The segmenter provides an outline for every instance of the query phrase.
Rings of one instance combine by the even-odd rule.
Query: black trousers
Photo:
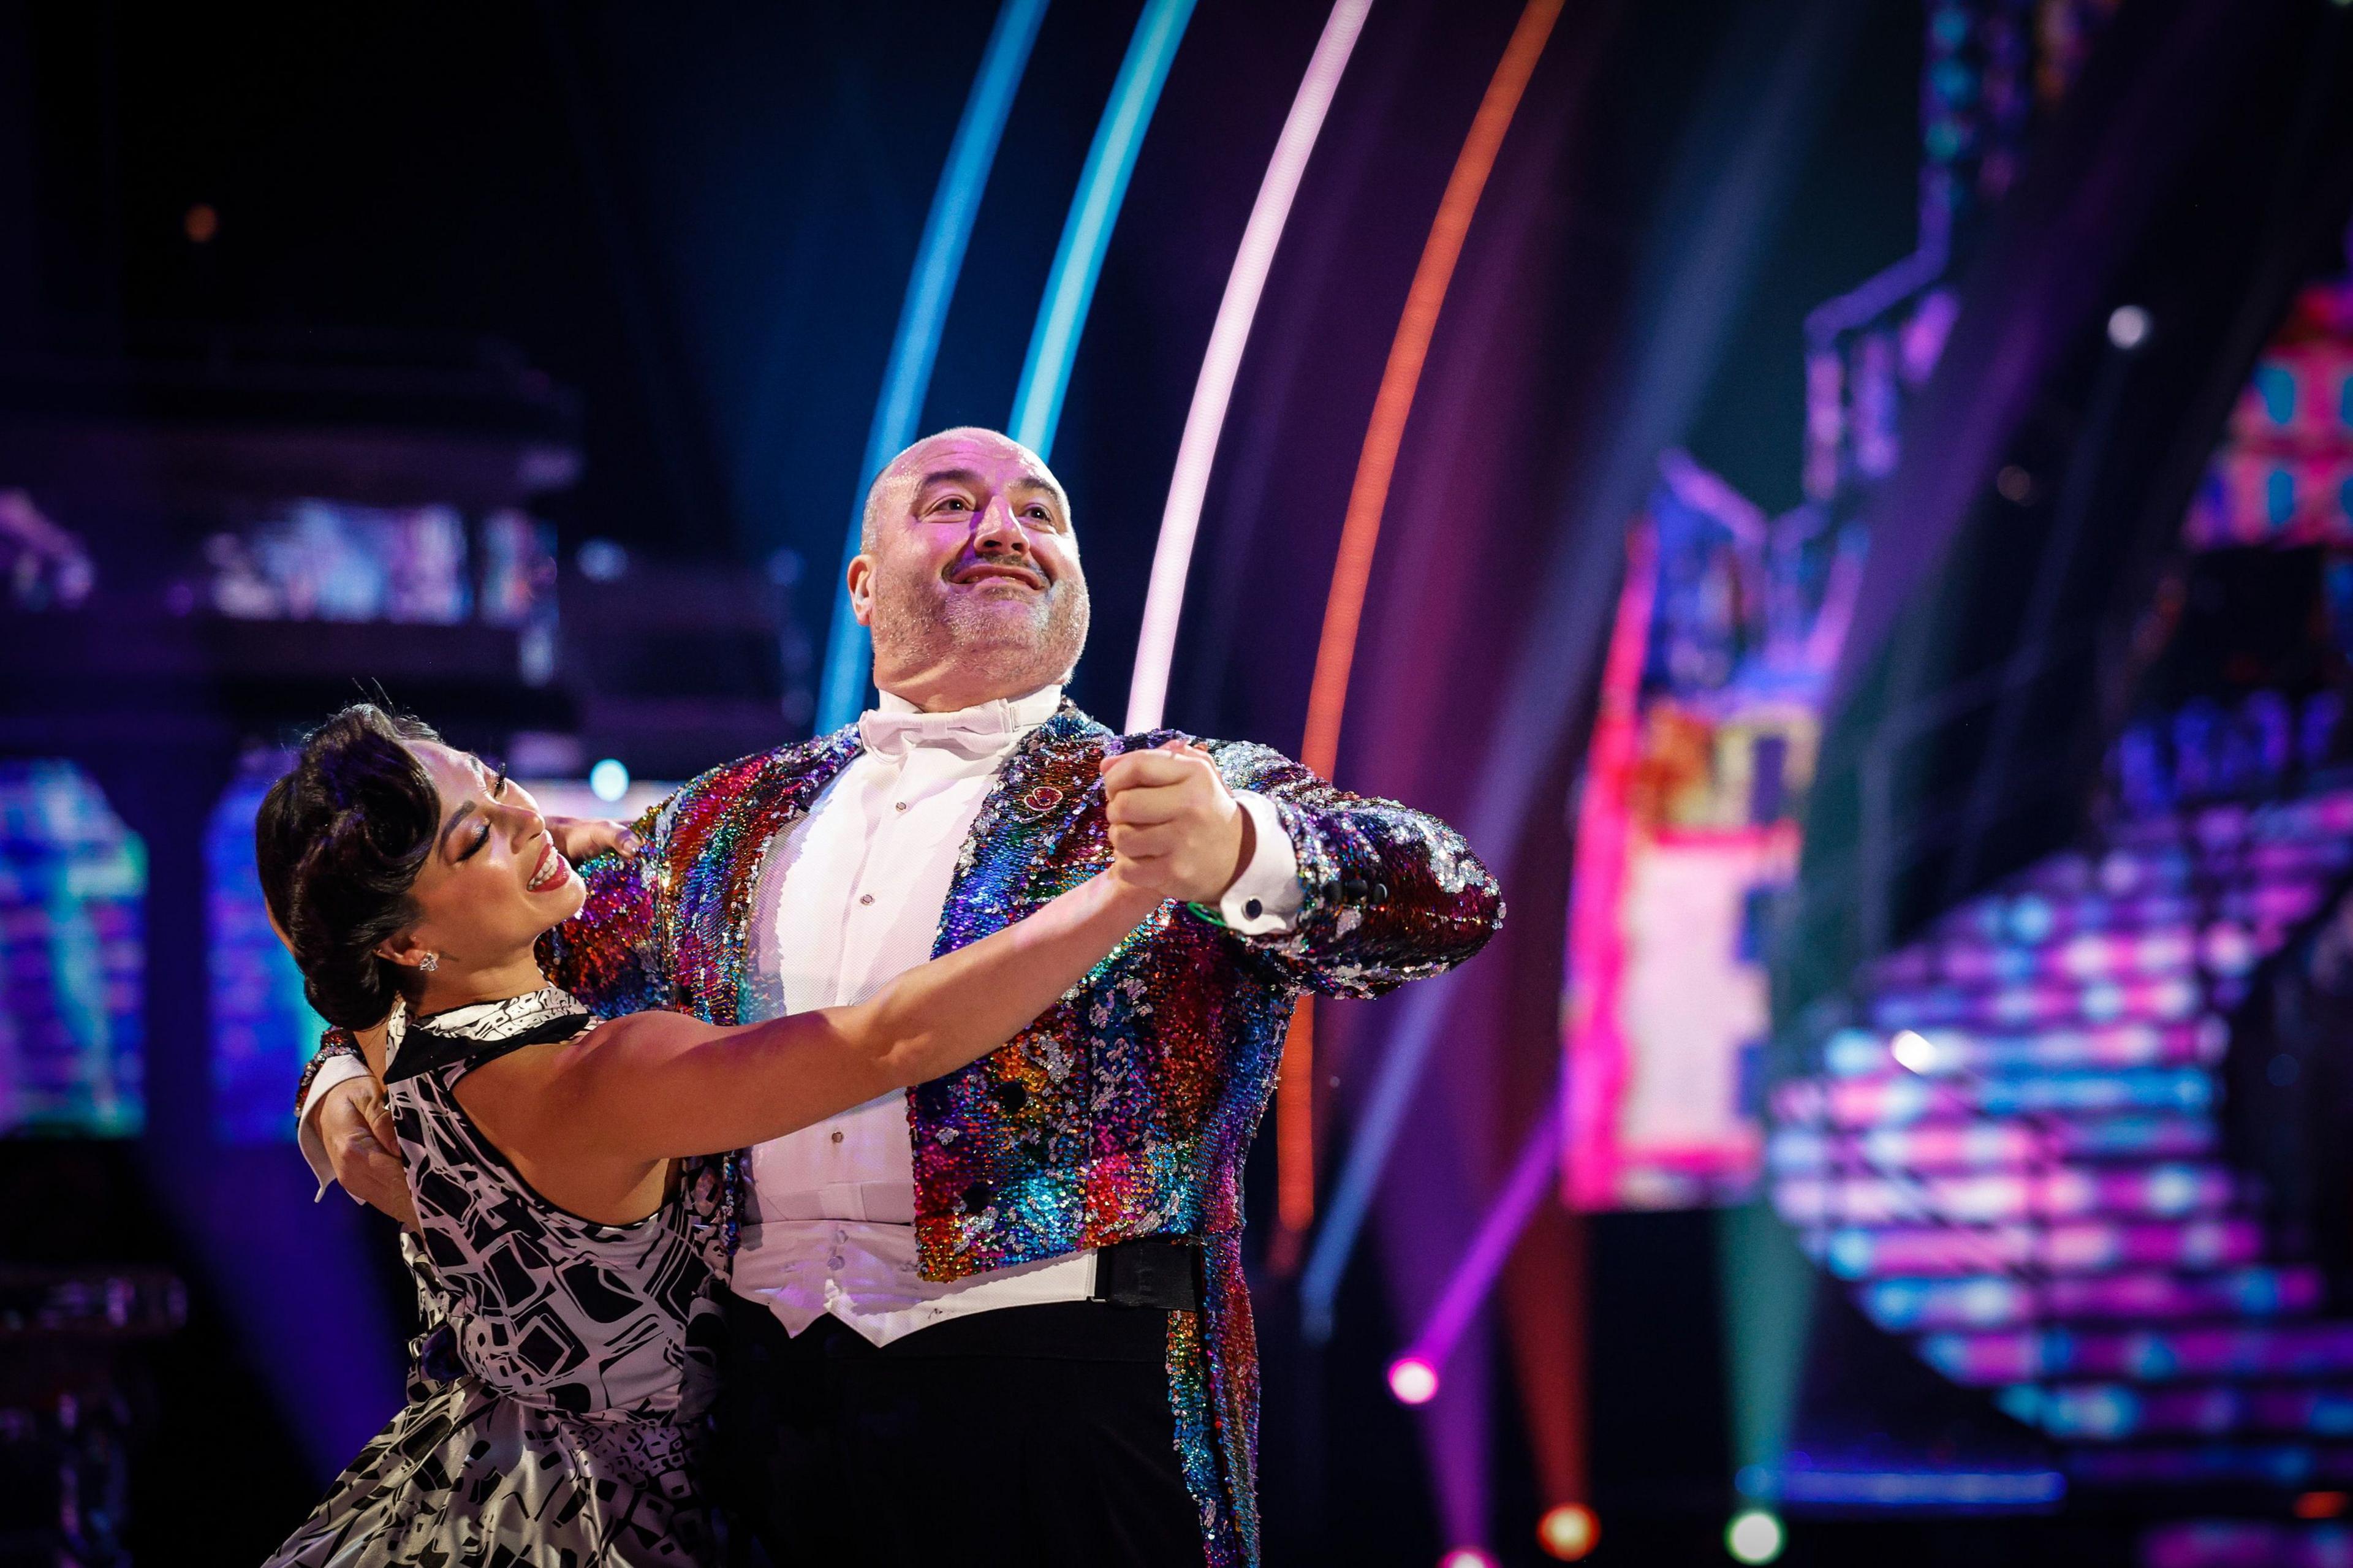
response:
[[[1167,1312],[1087,1301],[1008,1308],[945,1321],[878,1349],[830,1316],[792,1337],[763,1305],[727,1295],[728,1345],[718,1414],[720,1496],[743,1568],[931,1568],[952,1562],[961,1568],[1201,1568],[1205,1553],[1198,1514],[1178,1463],[1166,1363]]]

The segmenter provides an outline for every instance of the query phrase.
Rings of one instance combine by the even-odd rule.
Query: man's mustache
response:
[[[944,576],[949,583],[961,583],[976,574],[1016,576],[1028,580],[1042,591],[1053,588],[1057,581],[1053,574],[1034,563],[974,555],[960,559]]]

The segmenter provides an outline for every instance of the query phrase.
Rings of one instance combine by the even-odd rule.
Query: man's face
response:
[[[1083,649],[1091,605],[1065,497],[1050,470],[1028,449],[994,431],[954,430],[921,441],[896,458],[878,482],[872,528],[849,575],[854,614],[872,632],[876,684],[929,708],[958,707],[1027,692],[1064,679]]]

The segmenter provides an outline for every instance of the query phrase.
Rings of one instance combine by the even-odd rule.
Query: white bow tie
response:
[[[861,739],[868,750],[885,757],[900,758],[914,748],[941,747],[974,760],[1009,748],[1024,728],[1017,722],[1011,702],[1000,700],[947,713],[866,711],[859,721]]]

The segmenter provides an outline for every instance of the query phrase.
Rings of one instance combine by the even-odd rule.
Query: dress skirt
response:
[[[269,1568],[712,1568],[722,1556],[712,1511],[696,1480],[705,1437],[702,1423],[677,1425],[642,1416],[569,1415],[493,1393],[470,1374],[446,1383],[411,1401],[335,1481],[322,1502],[268,1563]]]

